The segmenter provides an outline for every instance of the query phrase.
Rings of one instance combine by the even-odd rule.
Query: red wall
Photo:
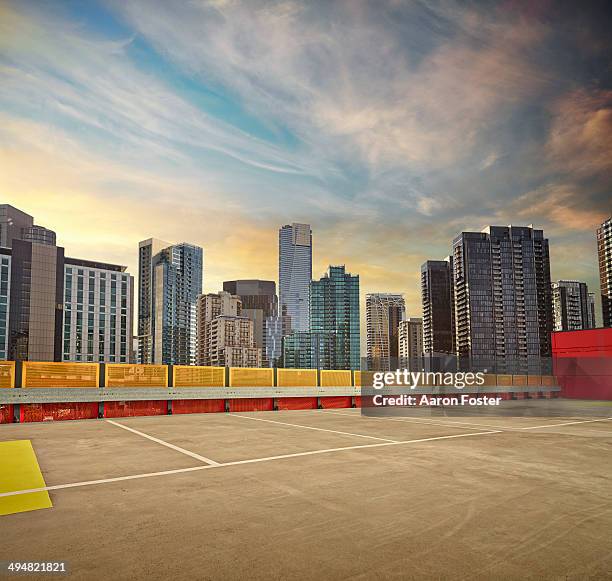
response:
[[[612,400],[612,328],[603,328],[582,331],[558,332],[552,334],[554,372],[562,389],[562,396],[570,398],[608,400]]]

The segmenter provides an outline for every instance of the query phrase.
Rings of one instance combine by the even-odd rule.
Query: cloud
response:
[[[609,173],[612,167],[612,90],[593,90],[580,89],[563,96],[553,105],[553,118],[546,150],[549,159],[559,171],[572,174],[579,178]]]
[[[357,155],[374,170],[396,164],[445,166],[463,158],[477,145],[480,131],[488,121],[532,94],[547,78],[532,66],[525,52],[542,41],[546,31],[537,22],[495,21],[470,9],[451,14],[460,24],[459,31],[434,37],[437,43],[427,49],[405,44],[405,36],[389,26],[391,4],[381,3],[374,8],[363,2],[340,2],[316,7],[294,2],[259,3],[255,2],[202,3],[163,7],[155,11],[147,10],[140,0],[116,3],[117,10],[161,52],[186,70],[205,79],[212,78],[237,92],[260,115],[282,119],[307,143],[313,143],[322,151],[337,158],[339,150],[346,155]]]
[[[524,194],[514,202],[515,214],[525,220],[539,220],[543,222],[552,222],[560,226],[565,230],[592,231],[602,222],[605,217],[600,210],[586,208],[581,200],[577,190],[566,184],[549,184]]]

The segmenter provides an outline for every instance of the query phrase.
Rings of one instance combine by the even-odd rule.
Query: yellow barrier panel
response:
[[[497,385],[500,386],[504,386],[508,387],[512,386],[512,375],[497,375]]]
[[[15,361],[0,361],[0,388],[15,388]]]
[[[262,369],[258,368],[230,368],[229,383],[229,387],[248,387],[252,386],[257,387],[274,387],[274,370],[271,368],[266,368]]]
[[[555,376],[541,376],[542,386],[552,387],[556,386]]]
[[[282,387],[296,387],[317,386],[317,369],[277,369],[277,386]]]
[[[484,374],[484,384],[482,385],[489,386],[494,386],[498,385],[497,380],[497,375],[493,374]]]
[[[323,387],[337,387],[352,386],[351,370],[323,370],[319,373],[321,374],[320,385]]]
[[[529,375],[528,378],[528,386],[532,386],[537,387],[541,386],[541,383],[542,379],[540,375]]]
[[[225,368],[223,367],[178,365],[173,367],[173,385],[176,387],[225,387]]]
[[[99,363],[93,363],[45,362],[33,362],[28,361],[23,362],[22,373],[22,386],[25,388],[95,388],[99,387]]]
[[[512,384],[514,386],[527,386],[528,384],[528,380],[526,375],[513,375]]]
[[[168,367],[165,365],[122,364],[107,364],[105,367],[105,387],[168,387]]]

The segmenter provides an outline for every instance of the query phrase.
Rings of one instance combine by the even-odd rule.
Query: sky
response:
[[[530,224],[543,229],[550,241],[552,277],[585,280],[592,291],[599,291],[595,230],[610,215],[612,203],[612,47],[606,3],[531,1],[474,2],[324,1],[193,0],[187,1],[118,0],[114,1],[0,0],[0,199],[33,215],[37,223],[55,230],[68,256],[123,264],[136,275],[138,241],[151,237],[202,245],[205,253],[204,292],[221,291],[222,281],[240,278],[278,279],[278,228],[285,223],[304,222],[312,224],[315,279],[331,264],[346,264],[347,270],[360,275],[362,292],[404,292],[409,317],[420,315],[420,264],[449,255],[453,238],[462,231],[480,231],[485,225]]]

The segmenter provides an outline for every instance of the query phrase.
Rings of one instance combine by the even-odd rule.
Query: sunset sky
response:
[[[136,275],[138,241],[150,237],[197,243],[205,248],[205,292],[219,291],[223,280],[239,278],[277,279],[278,226],[295,221],[311,223],[314,237],[314,275],[318,278],[331,262],[361,275],[361,292],[404,292],[410,316],[420,315],[419,264],[449,254],[453,236],[464,230],[478,230],[489,224],[535,224],[550,238],[553,279],[572,278],[587,281],[591,290],[599,293],[595,229],[612,211],[612,46],[608,13],[587,2],[428,2],[372,1],[270,2],[223,0],[173,2],[144,0],[90,1],[0,1],[0,203],[10,203],[33,215],[39,224],[55,229],[67,255],[124,264]]]

